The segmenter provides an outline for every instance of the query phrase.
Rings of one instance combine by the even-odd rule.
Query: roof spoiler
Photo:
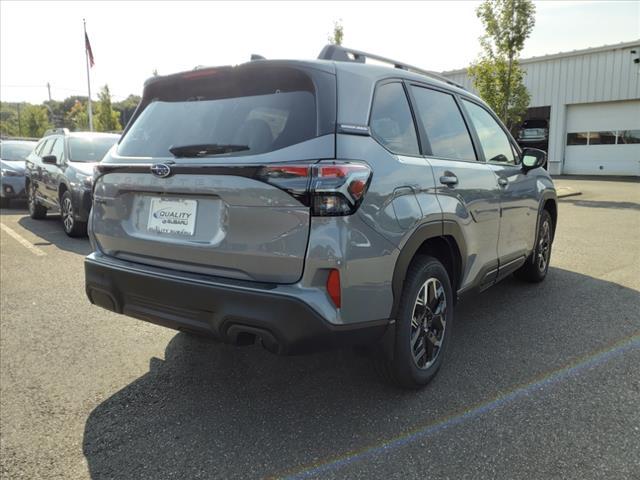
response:
[[[318,59],[362,63],[366,63],[366,59],[370,59],[391,65],[395,68],[413,72],[433,78],[465,90],[463,86],[435,72],[422,69],[402,62],[377,55],[337,45],[327,44],[319,54]]]

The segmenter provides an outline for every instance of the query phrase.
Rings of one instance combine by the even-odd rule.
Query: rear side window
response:
[[[230,146],[233,152],[224,154],[235,156],[260,154],[284,148],[314,138],[318,135],[315,86],[311,78],[303,72],[289,68],[256,69],[222,69],[190,72],[165,79],[151,85],[145,90],[144,108],[118,146],[118,154],[126,156],[172,157],[171,149],[176,147],[205,146],[209,148]]]
[[[516,159],[511,144],[507,135],[494,118],[483,108],[469,101],[463,100],[477,134],[487,162],[495,162],[516,164]]]
[[[412,86],[412,90],[416,104],[417,115],[423,124],[431,149],[431,155],[462,160],[477,160],[470,136],[460,111],[452,95],[422,87]]]
[[[419,151],[416,131],[406,95],[403,86],[399,83],[388,83],[377,88],[374,99],[371,115],[370,125],[373,136],[384,146],[393,153],[409,155],[418,155]]]

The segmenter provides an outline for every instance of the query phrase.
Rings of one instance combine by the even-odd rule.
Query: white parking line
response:
[[[0,223],[0,228],[16,240],[25,247],[31,251],[34,255],[39,256],[44,256],[47,254],[43,250],[39,249],[19,234],[9,227],[2,223]]]

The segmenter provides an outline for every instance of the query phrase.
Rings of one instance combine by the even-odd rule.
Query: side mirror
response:
[[[525,172],[537,168],[542,167],[546,164],[547,158],[546,152],[538,149],[532,148],[525,148],[522,152],[521,157],[522,167]]]
[[[42,162],[46,164],[57,164],[57,157],[54,155],[46,155],[42,157]]]

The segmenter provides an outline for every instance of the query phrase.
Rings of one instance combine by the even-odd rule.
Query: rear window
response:
[[[303,73],[294,69],[276,68],[261,69],[259,73],[250,69],[236,69],[224,68],[219,70],[195,71],[161,80],[146,89],[141,112],[125,134],[117,149],[121,156],[162,157],[172,157],[171,148],[198,145],[221,146],[238,146],[243,148],[223,155],[239,156],[265,153],[287,147],[318,136],[315,87],[313,81]]]
[[[69,151],[69,160],[76,162],[100,162],[109,149],[115,144],[119,137],[70,137],[68,141]]]
[[[0,158],[4,160],[11,161],[18,161],[25,160],[27,156],[31,153],[35,145],[35,141],[34,143],[0,143]]]

